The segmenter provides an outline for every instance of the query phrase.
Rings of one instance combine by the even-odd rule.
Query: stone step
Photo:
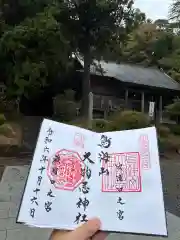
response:
[[[25,182],[29,172],[29,166],[27,165],[25,166],[10,166],[6,167],[6,168],[3,174],[1,182],[3,183],[7,182],[7,183],[11,184],[15,182]]]
[[[0,202],[0,219],[5,218],[17,218],[18,212],[19,212],[19,208],[21,203],[21,199],[17,199],[19,200],[15,202]],[[19,195],[21,195],[20,193]]]
[[[26,228],[22,229],[7,230],[7,236],[6,240],[30,240],[34,239],[43,240],[49,240],[50,235],[52,231],[53,230],[47,229],[43,229],[28,227],[26,225]],[[5,240],[6,239],[1,239],[0,237],[1,240]]]
[[[6,239],[7,235],[7,231],[0,231],[0,239],[3,240],[7,240],[7,237]]]
[[[12,202],[16,203],[20,202],[24,191],[26,181],[23,182],[15,182],[11,183],[11,184],[6,182],[4,183],[0,183],[0,203],[3,202]]]
[[[21,224],[16,223],[16,218],[6,218],[2,219],[1,217],[0,222],[0,231],[3,230],[10,230],[19,229],[23,230],[27,229],[27,226],[25,226]]]
[[[0,203],[3,202],[10,202],[11,201],[10,186],[6,183],[0,183]]]

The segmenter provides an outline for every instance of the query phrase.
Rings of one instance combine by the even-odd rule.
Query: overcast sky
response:
[[[135,5],[133,5],[141,10],[141,11],[146,13],[147,17],[153,19],[151,20],[162,19],[167,18],[168,14],[168,8],[170,4],[170,3],[174,2],[171,0],[135,0]]]

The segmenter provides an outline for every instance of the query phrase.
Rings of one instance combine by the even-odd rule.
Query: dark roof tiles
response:
[[[103,75],[106,76],[115,78],[123,82],[131,83],[150,86],[154,87],[163,88],[174,90],[180,90],[180,84],[178,83],[165,73],[157,69],[149,67],[149,68],[136,65],[124,64],[118,64],[110,62],[106,62],[102,61],[100,63],[103,70]],[[93,66],[91,66],[91,72],[92,74],[101,75],[101,73]]]
[[[123,82],[144,85],[154,87],[180,91],[180,84],[178,83],[165,73],[161,71],[158,69],[150,67],[145,67],[138,65],[125,64],[123,63],[119,64],[112,62],[99,61],[94,61],[95,64],[90,67],[91,74],[100,75],[102,75],[102,72],[103,72],[103,76],[108,76],[106,77],[114,78]],[[78,59],[82,66],[84,65],[83,61],[82,59]],[[102,66],[100,67],[96,67],[94,66]],[[101,68],[102,71],[101,72],[100,69]]]

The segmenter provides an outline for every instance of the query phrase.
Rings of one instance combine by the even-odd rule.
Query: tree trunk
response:
[[[88,120],[89,106],[89,94],[91,89],[90,84],[90,67],[91,61],[90,52],[90,48],[88,48],[84,55],[84,71],[82,83],[82,101],[81,112],[81,116],[87,120]]]

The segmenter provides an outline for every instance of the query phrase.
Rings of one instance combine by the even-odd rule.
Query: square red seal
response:
[[[108,174],[103,174],[102,177],[102,192],[141,192],[141,183],[140,162],[140,156],[138,152],[128,152],[124,153],[114,153],[109,155],[109,161],[105,162],[103,160],[102,167],[107,170],[108,170]]]
[[[141,161],[141,166],[143,170],[149,170],[151,167],[150,155],[149,148],[149,142],[148,135],[141,135],[139,139],[139,148],[141,149],[139,149]]]

